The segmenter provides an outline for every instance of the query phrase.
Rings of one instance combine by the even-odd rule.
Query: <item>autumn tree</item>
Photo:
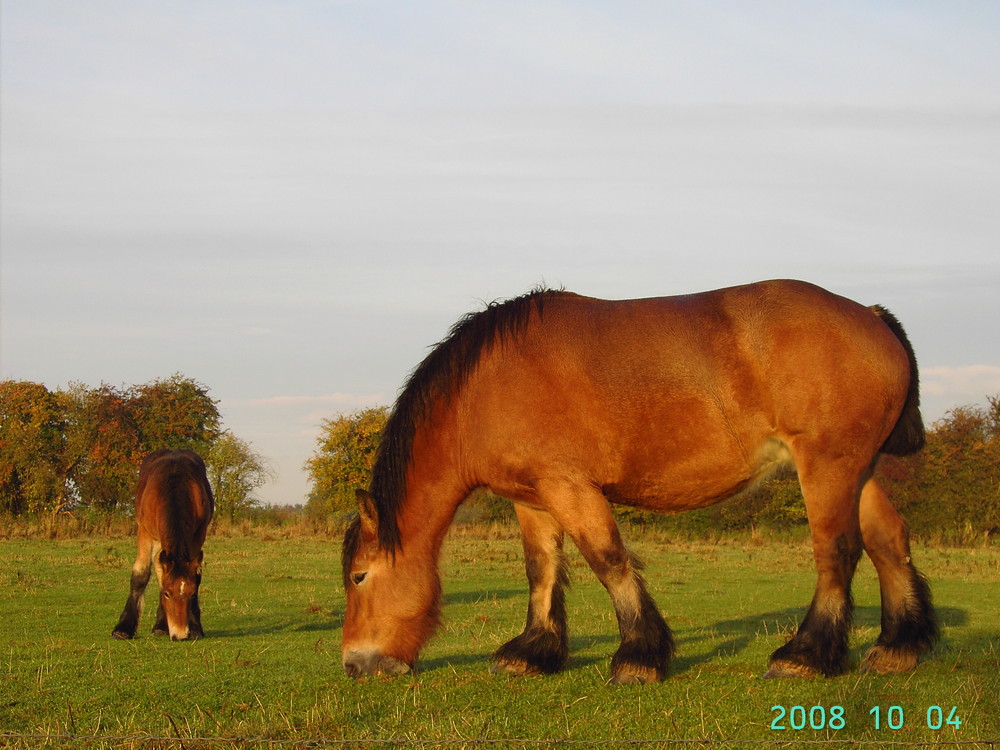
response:
[[[355,507],[355,489],[368,487],[381,434],[389,414],[389,408],[381,405],[323,421],[315,453],[305,464],[312,486],[307,506],[311,512],[326,514],[347,511]]]
[[[69,417],[69,446],[80,452],[72,480],[81,503],[96,510],[108,511],[131,505],[139,463],[146,454],[162,448],[193,450],[203,456],[208,453],[219,431],[220,416],[216,404],[204,386],[180,374],[125,389],[103,384],[96,389],[76,385],[70,391],[73,409]]]
[[[219,434],[220,413],[205,387],[179,374],[139,386],[121,388],[105,384],[95,388],[73,383],[67,390],[50,392],[44,385],[14,381],[0,382],[0,509],[16,514],[56,510],[70,503],[106,512],[131,507],[138,467],[144,455],[160,448],[189,448],[203,455],[209,451]]]
[[[100,511],[112,511],[126,505],[134,491],[138,467],[144,452],[134,411],[131,407],[128,391],[106,384],[94,388],[74,386],[70,392],[71,404],[69,415],[69,442],[79,454],[75,459],[75,467],[71,478],[79,504]]]
[[[147,452],[163,448],[192,450],[200,455],[206,456],[219,433],[220,417],[216,401],[211,398],[207,388],[194,380],[179,374],[174,374],[169,378],[156,380],[130,389],[128,399],[139,434],[141,446]]]
[[[210,483],[213,489],[217,514],[234,520],[259,504],[254,492],[268,482],[273,475],[264,458],[253,450],[252,445],[225,430],[218,435],[205,455]]]
[[[922,534],[946,534],[957,531],[978,535],[1000,533],[1000,395],[987,398],[987,406],[963,406],[952,410],[928,429],[925,449],[913,456],[902,458],[885,457],[880,466],[880,474],[889,488],[896,505],[915,531]]]
[[[13,514],[58,509],[64,502],[68,466],[65,454],[65,438],[66,418],[65,405],[59,394],[51,392],[42,384],[8,380],[0,382],[0,509]]]

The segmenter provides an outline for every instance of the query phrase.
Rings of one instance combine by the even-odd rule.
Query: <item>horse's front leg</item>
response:
[[[612,598],[622,641],[611,662],[611,683],[646,683],[664,680],[674,652],[674,641],[670,630],[647,591],[641,573],[642,563],[626,550],[606,498],[595,486],[557,482],[540,482],[536,487],[540,500],[574,542]]]
[[[556,673],[564,667],[568,654],[568,639],[563,588],[569,583],[562,551],[563,532],[551,515],[546,511],[515,503],[515,509],[522,532],[526,571],[529,584],[529,600],[526,626],[522,633],[495,651],[493,670],[518,675]]]
[[[130,580],[130,591],[124,608],[112,634],[115,639],[132,639],[136,632],[143,608],[144,594],[151,572],[151,564],[152,542],[145,537],[140,530],[138,537],[138,550],[136,559],[132,569]]]

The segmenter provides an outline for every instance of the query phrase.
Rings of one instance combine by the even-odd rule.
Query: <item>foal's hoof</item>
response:
[[[127,640],[132,639],[134,634],[125,631],[119,630],[114,630],[112,634],[112,638],[119,640]]]
[[[798,678],[810,678],[816,676],[817,672],[812,668],[802,664],[786,660],[776,660],[771,663],[769,670],[763,675],[764,679],[793,677]]]
[[[873,672],[877,674],[892,674],[908,672],[916,668],[918,661],[918,656],[911,652],[879,645],[875,645],[867,652],[862,661],[860,668],[861,673]]]

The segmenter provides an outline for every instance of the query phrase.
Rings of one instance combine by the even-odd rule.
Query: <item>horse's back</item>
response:
[[[645,409],[654,403],[668,403],[679,395],[730,405],[746,412],[769,412],[774,418],[791,417],[799,407],[796,400],[807,400],[810,411],[817,405],[814,398],[799,399],[795,396],[844,389],[855,401],[871,398],[854,382],[865,377],[884,381],[886,389],[894,390],[908,382],[908,363],[903,347],[872,309],[807,283],[795,281],[772,281],[690,295],[633,300],[609,301],[575,296],[558,299],[561,305],[547,302],[543,315],[537,319],[525,347],[541,354],[540,368],[577,366],[572,374],[578,381],[589,380],[616,406],[632,398]]]
[[[610,301],[560,293],[547,299],[516,346],[498,347],[483,360],[470,388],[474,410],[472,442],[489,463],[483,474],[506,474],[502,489],[509,493],[545,474],[559,474],[602,486],[610,498],[635,504],[675,509],[700,506],[729,495],[753,481],[770,466],[789,457],[795,441],[831,442],[831,450],[855,450],[873,455],[889,433],[902,407],[910,374],[907,356],[899,341],[871,309],[802,281],[773,281],[684,296]]]

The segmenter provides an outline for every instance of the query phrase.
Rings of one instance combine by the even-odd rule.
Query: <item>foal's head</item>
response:
[[[188,561],[177,560],[164,549],[159,557],[162,574],[160,582],[160,602],[164,611],[171,640],[187,640],[191,635],[189,628],[189,612],[192,598],[197,594],[201,579],[203,553],[199,552],[197,559]]]
[[[359,515],[346,532],[343,547],[343,570],[346,593],[346,611],[343,628],[342,655],[345,669],[350,676],[359,677],[375,674],[403,674],[411,669],[421,647],[438,625],[441,590],[435,560],[428,554],[421,554],[416,550],[385,550],[379,546],[377,513],[368,493],[359,493]]]

